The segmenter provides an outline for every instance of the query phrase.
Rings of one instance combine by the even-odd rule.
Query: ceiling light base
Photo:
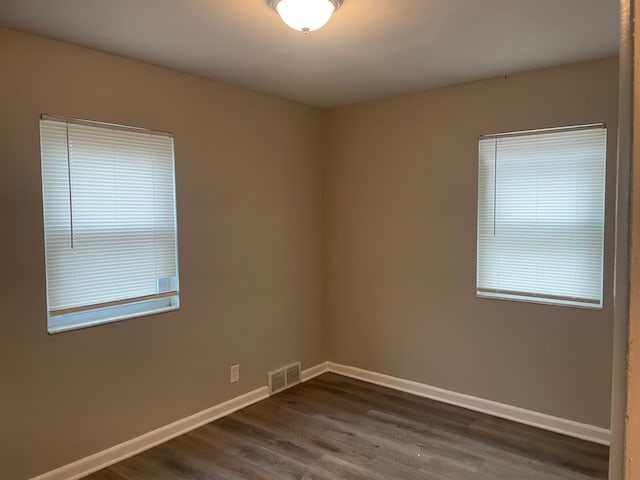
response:
[[[266,0],[266,2],[269,6],[271,8],[277,11],[276,9],[277,5],[282,0]],[[334,5],[336,11],[341,7],[344,2],[344,0],[327,0],[330,2]]]
[[[279,14],[282,20],[290,27],[306,34],[323,26],[329,21],[331,17],[343,4],[345,0],[266,0],[267,5]]]

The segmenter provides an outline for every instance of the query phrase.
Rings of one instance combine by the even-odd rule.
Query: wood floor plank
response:
[[[111,469],[106,469],[98,472],[89,477],[93,480],[126,480],[126,478],[122,476],[113,470]]]
[[[587,442],[333,374],[326,374],[304,384],[286,391],[87,477],[85,480],[382,480],[388,479],[425,480],[603,480],[607,478],[608,448]]]

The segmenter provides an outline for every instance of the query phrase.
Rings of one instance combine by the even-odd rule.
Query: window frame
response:
[[[47,329],[49,334],[53,334],[158,314],[180,309],[177,206],[176,195],[175,141],[173,133],[144,128],[68,117],[57,115],[42,114],[40,118],[40,157],[42,173],[41,179],[42,195],[45,266],[45,286],[47,305]],[[175,247],[170,257],[175,265],[175,276],[160,278],[156,277],[156,294],[130,297],[67,308],[52,308],[50,300],[50,252],[47,242],[52,233],[47,227],[47,190],[45,170],[46,161],[43,143],[43,122],[56,122],[67,126],[67,170],[69,177],[69,208],[72,213],[74,207],[71,190],[71,168],[69,148],[69,125],[76,125],[100,128],[112,131],[128,132],[145,136],[150,144],[154,143],[151,137],[170,137],[170,156],[164,155],[164,162],[170,161],[170,189],[160,200],[169,202],[172,213],[170,234]],[[123,225],[122,229],[108,230],[101,238],[122,235],[122,230],[126,231],[131,225]],[[154,193],[157,185],[155,177],[146,178],[146,183]],[[157,236],[161,230],[155,229],[145,234]],[[156,199],[154,195],[152,204],[156,209]],[[73,238],[73,223],[71,223],[71,234]],[[152,160],[152,171],[154,162],[157,158]],[[123,243],[126,249],[127,242]],[[159,291],[161,287],[165,290]],[[73,249],[73,239],[71,243]]]
[[[478,158],[476,232],[476,270],[475,297],[483,299],[491,299],[505,301],[514,301],[538,304],[579,308],[595,310],[603,310],[605,301],[604,291],[605,281],[605,264],[606,216],[608,141],[608,132],[606,122],[588,124],[535,129],[483,135],[478,138]],[[544,293],[490,288],[481,286],[480,274],[481,264],[481,210],[483,206],[481,198],[481,144],[483,140],[506,138],[515,138],[533,135],[547,134],[598,129],[604,130],[602,167],[601,186],[602,190],[601,207],[601,242],[599,272],[599,301],[589,301],[583,298],[557,295],[550,293]],[[498,205],[497,201],[494,195],[493,206],[494,210]],[[495,196],[497,187],[494,183],[493,191]],[[496,164],[494,170],[498,168]],[[494,176],[498,174],[496,170]]]

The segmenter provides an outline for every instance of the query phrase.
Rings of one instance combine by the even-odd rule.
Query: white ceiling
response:
[[[0,0],[0,25],[33,32],[291,99],[316,106],[333,106],[568,63],[616,55],[618,51],[618,0],[347,0],[326,27],[306,36],[287,27],[263,0]]]

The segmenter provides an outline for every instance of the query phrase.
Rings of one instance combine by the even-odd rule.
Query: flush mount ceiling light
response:
[[[327,23],[333,14],[342,4],[344,0],[267,0],[268,5],[275,10],[286,24],[294,29],[306,33],[319,29]]]

